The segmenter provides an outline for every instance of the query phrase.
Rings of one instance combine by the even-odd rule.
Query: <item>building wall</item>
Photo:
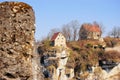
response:
[[[93,34],[93,38],[96,39],[100,39],[101,35],[101,33],[100,32],[96,32]]]
[[[80,29],[79,35],[80,39],[100,39],[101,35],[101,33],[99,32],[89,32],[83,29],[81,31]]]
[[[100,39],[101,34],[99,33],[101,32],[89,32],[87,36],[87,39]]]
[[[60,33],[59,34],[55,40],[54,45],[55,46],[61,46],[66,47],[66,40],[64,36]]]

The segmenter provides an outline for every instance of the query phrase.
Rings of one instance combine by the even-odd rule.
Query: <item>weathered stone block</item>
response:
[[[0,80],[33,80],[32,65],[32,59],[34,43],[34,36],[35,28],[34,23],[35,25],[35,20],[34,13],[32,7],[24,3],[20,2],[4,2],[0,3]]]

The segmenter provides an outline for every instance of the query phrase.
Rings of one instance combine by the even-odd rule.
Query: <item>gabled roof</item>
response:
[[[99,25],[92,24],[94,25],[88,24],[83,24],[82,26],[86,31],[93,32],[101,32],[101,30],[99,26]]]
[[[54,41],[57,37],[60,32],[57,32],[56,34],[55,32],[51,39],[51,41]]]

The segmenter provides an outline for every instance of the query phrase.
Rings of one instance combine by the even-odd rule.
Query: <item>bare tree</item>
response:
[[[74,20],[72,21],[67,24],[63,25],[62,30],[61,30],[65,37],[66,37],[67,41],[69,41],[73,40],[73,41],[77,40],[78,36],[78,32],[79,22],[76,20]]]
[[[59,32],[60,32],[60,29],[58,28],[53,28],[53,30],[52,28],[48,34],[47,38],[50,39],[53,35],[54,33]]]
[[[118,32],[117,35],[119,39],[120,37],[120,27],[118,27],[117,32]]]
[[[67,24],[65,25],[63,25],[62,30],[61,30],[67,41],[70,41],[71,37],[71,30],[69,25]]]
[[[47,37],[48,38],[50,39],[53,34],[57,32],[62,32],[62,33],[65,37],[67,41],[75,40],[73,41],[77,40],[78,36],[78,32],[79,22],[76,20],[74,20],[68,23],[69,24],[64,24],[61,29],[55,28],[50,30],[50,31]]]
[[[117,26],[113,27],[112,31],[109,32],[109,35],[115,38],[119,38],[120,36],[120,27],[115,27]]]
[[[69,24],[71,28],[72,32],[72,38],[74,42],[78,37],[78,32],[79,26],[80,26],[78,21],[76,20],[72,21],[69,23]]]
[[[94,24],[99,26],[101,30],[101,35],[104,34],[105,30],[105,26],[101,23],[99,23],[95,21],[93,22]]]

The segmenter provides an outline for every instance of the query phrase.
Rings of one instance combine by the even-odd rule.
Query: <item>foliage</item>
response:
[[[76,41],[70,41],[72,42],[68,42],[67,45],[68,47],[74,51],[79,51],[80,49],[79,43]]]
[[[97,54],[97,51],[94,51],[93,49],[81,49],[80,51],[75,51],[69,57],[71,57],[68,60],[69,65],[71,65],[72,67],[74,67],[76,73],[77,72],[80,73],[80,71],[83,71],[83,72],[87,70],[87,65],[93,66],[96,65],[98,63],[98,54]],[[72,63],[72,64],[71,64]],[[67,65],[68,66],[68,65]],[[73,66],[72,65],[73,65]]]
[[[67,62],[66,67],[70,68],[74,68],[75,63],[74,58],[70,57],[69,57]]]
[[[120,60],[120,52],[113,50],[109,51],[108,51],[103,54],[102,58],[107,60],[111,60],[117,62],[119,62]]]
[[[74,67],[75,75],[77,77],[84,78],[88,76],[86,75],[87,76],[81,75],[83,76],[79,75],[81,71],[82,73],[83,71],[83,73],[87,71],[88,71],[88,66],[91,67],[91,66],[95,66],[97,65],[99,60],[102,55],[103,57],[104,51],[104,50],[101,43],[99,41],[95,40],[81,40],[79,41],[72,41],[67,43],[68,47],[71,49],[71,53],[69,57],[70,57],[68,60],[67,66],[70,66],[70,68],[72,64],[73,66],[71,67]],[[97,45],[97,48],[92,47],[94,46]]]
[[[86,48],[92,48],[94,46],[92,44],[88,43],[86,46]]]
[[[120,40],[117,38],[107,37],[105,38],[104,39],[104,40],[106,44],[107,47],[113,47],[120,43]]]
[[[67,42],[67,46],[70,48],[66,51],[71,54],[68,56],[68,60],[66,66],[68,68],[74,68],[75,74],[75,76],[79,76],[81,75],[77,75],[81,73],[79,72],[86,72],[88,70],[88,66],[87,68],[88,64],[91,68],[91,66],[96,66],[98,63],[98,61],[104,59],[116,61],[120,61],[119,58],[120,60],[120,53],[116,51],[112,51],[106,52],[105,51],[103,48],[101,43],[97,40],[82,40],[78,41],[73,41]],[[48,40],[43,40],[42,42],[42,46],[38,48],[42,49],[40,51],[42,52],[52,50],[60,51],[61,47],[54,47],[54,48],[50,46],[50,41]],[[119,40],[114,38],[106,38],[104,39],[107,45],[107,46],[111,46],[112,47],[119,43]],[[57,67],[57,61],[54,62],[53,60],[54,64],[51,65],[54,66],[56,69]],[[95,73],[97,75],[98,75],[97,72],[99,72],[100,69],[97,69]],[[82,78],[87,77],[87,75],[84,76],[83,74]],[[92,47],[95,46],[96,46],[97,44],[97,48]]]
[[[102,71],[101,67],[97,67],[96,69],[95,67],[94,74],[95,78],[98,80],[103,80],[101,76]]]
[[[44,40],[41,42],[45,45],[43,46],[49,48],[50,46],[50,42],[47,38],[46,40]]]
[[[46,40],[42,40],[40,43],[42,44],[36,44],[38,45],[37,50],[39,54],[43,54],[44,52],[49,51],[52,47],[50,45],[50,41],[48,39],[44,39]]]
[[[89,74],[90,73],[86,72],[82,74],[81,73],[80,78],[81,80],[85,80],[88,76]]]
[[[47,69],[51,74],[54,73],[55,67],[52,65],[51,65],[47,67]]]

